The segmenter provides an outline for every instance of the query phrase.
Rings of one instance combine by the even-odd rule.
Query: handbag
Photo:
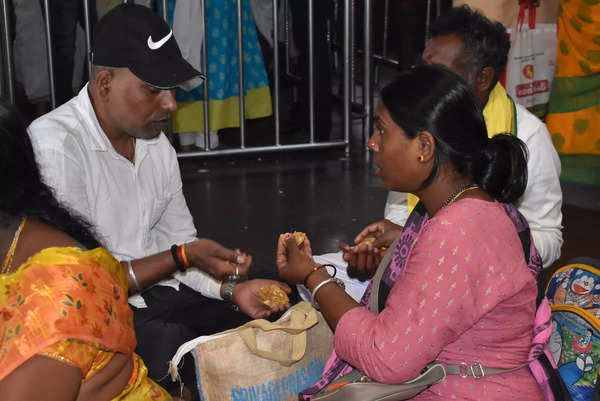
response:
[[[308,303],[300,302],[292,307],[275,322],[259,319],[253,320],[237,328],[209,336],[202,336],[182,345],[177,352],[170,364],[170,370],[173,381],[178,378],[177,367],[184,354],[191,352],[194,358],[200,399],[208,401],[235,400],[233,401],[274,399],[285,401],[297,400],[297,394],[317,381],[322,374],[326,360],[333,348],[333,334],[321,314]]]
[[[420,375],[406,382],[398,384],[385,384],[374,381],[355,368],[349,373],[335,380],[317,394],[312,397],[312,401],[389,401],[406,400],[412,398],[429,387],[442,381],[449,375],[458,375],[464,378],[471,376],[477,379],[491,375],[515,371],[528,365],[528,363],[512,368],[505,369],[484,367],[480,363],[476,362],[471,365],[464,363],[457,365],[445,365],[438,361],[435,361],[426,366]],[[387,250],[379,265],[373,278],[373,284],[370,299],[369,309],[374,313],[379,313],[379,289],[382,276],[391,261],[394,250],[397,244],[397,239]]]
[[[471,376],[477,379],[490,375],[515,371],[528,365],[528,363],[510,369],[486,368],[477,362],[471,365],[464,364],[456,365],[445,365],[439,362],[435,362],[428,365],[420,375],[409,381],[399,384],[384,384],[373,381],[358,370],[354,370],[334,381],[327,387],[312,398],[313,401],[393,401],[410,399],[429,387],[444,380],[448,374],[458,375],[464,378]]]

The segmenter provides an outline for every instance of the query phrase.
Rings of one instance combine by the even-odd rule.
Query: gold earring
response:
[[[421,163],[422,162],[424,161],[424,156],[422,155],[420,155],[418,159]]]

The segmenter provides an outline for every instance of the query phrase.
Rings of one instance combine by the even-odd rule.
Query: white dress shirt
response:
[[[545,124],[520,104],[516,104],[517,130],[517,137],[525,143],[529,152],[527,166],[528,180],[525,192],[516,203],[519,211],[528,221],[535,245],[542,259],[543,266],[548,267],[560,257],[561,249],[563,243],[562,232],[562,193],[559,179],[561,171],[561,163]],[[387,199],[384,218],[403,226],[408,216],[408,212],[406,194],[390,191]]]
[[[196,237],[196,230],[182,191],[182,183],[176,153],[163,133],[150,140],[135,139],[135,164],[116,152],[99,124],[89,97],[86,85],[77,96],[55,110],[35,120],[28,129],[44,181],[54,189],[59,200],[93,224],[100,241],[118,260],[133,260],[168,250],[171,245],[193,241]],[[220,282],[198,269],[191,269],[184,273],[179,272],[157,284],[179,288],[180,281],[208,297],[220,299]],[[142,297],[136,294],[129,298],[130,303],[138,308],[147,307]]]

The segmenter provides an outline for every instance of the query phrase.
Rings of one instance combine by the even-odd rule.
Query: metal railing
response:
[[[293,76],[290,66],[289,0],[273,0],[273,94],[274,125],[275,146],[246,147],[246,133],[244,85],[244,62],[242,12],[242,0],[237,0],[237,35],[238,43],[239,89],[240,147],[229,149],[211,149],[208,138],[210,124],[208,94],[208,81],[203,84],[205,145],[203,151],[180,153],[180,158],[197,157],[319,148],[343,147],[349,153],[351,125],[351,104],[356,100],[355,81],[355,57],[357,53],[363,55],[362,112],[357,116],[363,119],[363,146],[366,147],[372,125],[373,113],[372,101],[373,95],[373,71],[377,76],[377,69],[373,62],[396,65],[400,62],[388,57],[389,0],[385,0],[383,47],[382,54],[372,54],[372,21],[373,0],[363,0],[363,25],[364,29],[363,48],[355,52],[354,47],[354,32],[355,0],[343,0],[343,42],[342,46],[343,98],[343,137],[342,141],[315,142],[315,71],[313,10],[315,1],[326,0],[307,0],[308,14],[308,77],[309,99],[309,139],[306,143],[287,145],[281,144],[281,109],[279,49],[279,18],[278,11],[280,3],[284,11],[285,43],[285,75]],[[15,101],[14,67],[11,42],[9,0],[1,0],[4,73],[6,85],[1,85],[2,97],[7,95],[11,103]],[[45,28],[48,59],[48,68],[51,108],[56,107],[56,94],[54,76],[49,0],[44,0]],[[89,58],[91,44],[89,0],[83,0],[85,21],[86,66],[91,77],[91,64]],[[207,71],[206,23],[204,24],[204,39],[202,43],[202,70]],[[163,17],[167,20],[167,0],[162,0]],[[429,12],[432,0],[427,0],[427,13],[426,29],[429,25]],[[200,0],[204,16],[206,16],[206,7],[205,0]],[[437,16],[440,12],[440,0],[436,0],[437,8]],[[335,7],[339,7],[339,0]]]
[[[5,54],[3,58],[4,62],[4,66],[3,70],[6,74],[6,90],[3,85],[3,94],[8,93],[8,98],[11,103],[15,103],[15,91],[14,68],[12,49],[12,43],[10,39],[12,37],[10,15],[8,0],[2,0],[2,5],[1,9],[2,13],[2,23],[3,49]]]
[[[275,132],[275,145],[269,146],[246,147],[245,96],[239,96],[240,132],[240,147],[227,149],[210,149],[209,141],[205,139],[205,146],[203,151],[179,153],[179,158],[188,158],[249,153],[260,153],[293,150],[343,147],[348,155],[350,143],[350,87],[350,70],[344,69],[344,100],[343,123],[343,139],[339,141],[315,142],[315,70],[314,43],[314,27],[313,16],[314,1],[324,0],[307,0],[308,14],[308,72],[309,104],[309,139],[307,143],[293,144],[281,144],[281,103],[279,38],[279,17],[278,12],[280,3],[284,10],[285,46],[285,70],[286,75],[297,78],[291,71],[289,6],[287,0],[273,0],[273,112]],[[238,39],[239,79],[239,88],[242,95],[244,86],[242,19],[242,0],[237,0]],[[344,19],[344,28],[349,30],[351,21],[349,13],[352,8],[352,0],[344,0],[344,7],[348,12]],[[350,35],[344,35],[344,59],[349,60],[351,52],[350,47]],[[209,123],[208,102],[204,100],[204,123],[205,133],[209,132]],[[202,52],[203,56],[203,68],[206,72],[206,40],[204,40]],[[204,85],[204,99],[208,99],[207,87],[209,76]],[[204,11],[206,4],[202,4]],[[345,67],[350,65],[346,62]]]
[[[49,3],[49,0],[44,0],[45,31],[46,37],[46,45],[48,61],[49,86],[50,88],[50,104],[52,109],[56,108],[56,93],[54,75],[54,61],[52,49],[51,24],[51,15]],[[85,26],[87,26],[88,32],[85,36],[89,36],[89,24]],[[88,54],[89,50],[88,46],[85,53]],[[86,4],[87,0],[83,0]],[[88,10],[88,7],[85,8]]]

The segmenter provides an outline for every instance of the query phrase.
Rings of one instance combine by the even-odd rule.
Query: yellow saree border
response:
[[[134,352],[132,356],[133,360],[133,373],[128,382],[125,388],[118,396],[113,398],[111,401],[147,401],[145,400],[161,401],[172,400],[171,395],[166,392],[163,388],[147,376],[148,372],[146,367],[142,359],[136,354]]]
[[[222,100],[209,100],[209,130],[214,131],[225,128],[235,127],[239,127],[240,123],[239,114],[239,97],[235,96]],[[177,133],[186,132],[204,132],[204,101],[194,101],[192,102],[182,102],[178,103],[178,108],[173,114],[173,131]],[[272,115],[272,108],[270,91],[269,86],[255,89],[248,90],[245,97],[245,115],[247,119],[253,119],[265,117]]]

